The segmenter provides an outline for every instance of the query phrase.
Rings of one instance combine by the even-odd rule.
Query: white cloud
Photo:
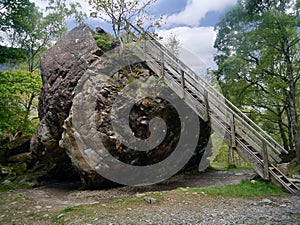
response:
[[[176,14],[167,17],[167,25],[171,26],[172,25],[181,25],[194,26],[198,26],[200,22],[205,16],[207,12],[212,11],[221,11],[225,9],[227,7],[232,5],[236,3],[237,0],[188,0],[187,4],[184,10]]]
[[[88,15],[89,15],[89,13],[91,8],[87,1],[85,0],[80,0],[76,1],[72,0],[68,0],[66,1],[67,5],[68,5],[68,4],[77,2],[80,3],[82,10],[82,11]],[[31,0],[29,1],[36,3],[34,4],[40,8],[45,10],[48,4],[49,4],[49,0]]]
[[[188,27],[177,27],[169,30],[163,30],[159,31],[159,36],[163,37],[165,41],[170,34],[175,34],[180,41],[181,45],[184,50],[184,54],[181,54],[181,59],[187,64],[194,69],[197,70],[204,67],[206,68],[215,66],[213,59],[213,55],[217,52],[213,47],[216,36],[216,32],[215,32],[213,27],[196,27],[192,28]],[[188,51],[191,54],[187,54]]]
[[[212,67],[216,65],[213,60],[213,56],[216,51],[213,47],[213,44],[215,40],[216,34],[212,27],[196,27],[207,12],[214,10],[222,10],[226,7],[235,3],[237,0],[188,0],[188,4],[182,12],[170,16],[167,19],[168,24],[172,23],[173,25],[184,24],[188,26],[196,26],[191,28],[182,26],[178,27],[168,30],[163,30],[159,31],[159,36],[166,37],[172,33],[177,34],[180,41],[184,50],[185,51],[181,51],[181,56],[184,62],[193,68],[197,69],[205,67]],[[90,7],[86,0],[77,0],[82,6],[84,12],[89,15]],[[39,7],[44,8],[48,4],[48,0],[30,0],[36,3]],[[67,2],[73,2],[75,1],[67,0]]]

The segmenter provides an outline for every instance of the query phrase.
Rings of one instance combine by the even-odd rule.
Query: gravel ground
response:
[[[179,175],[160,184],[144,187],[123,187],[106,190],[82,191],[76,189],[76,184],[59,184],[28,190],[18,190],[0,193],[0,224],[18,225],[23,224],[78,224],[82,225],[129,224],[196,224],[276,224],[300,224],[300,196],[286,194],[279,196],[244,198],[214,197],[208,196],[204,193],[192,193],[187,191],[186,187],[198,187],[214,185],[223,185],[239,183],[243,179],[252,177],[254,172],[248,171],[231,172],[217,171],[211,171],[203,174],[189,175]],[[146,197],[153,197],[157,201],[151,205],[143,199]],[[185,187],[178,190],[173,190],[179,187]]]
[[[254,199],[228,198],[216,197],[212,198],[202,197],[190,199],[174,203],[166,203],[162,206],[149,209],[144,209],[142,218],[136,218],[128,216],[124,217],[124,216],[113,219],[111,222],[107,221],[103,221],[98,224],[111,224],[182,224],[242,224],[280,224],[284,225],[291,224],[291,225],[300,224],[300,200],[299,196],[287,196],[283,197],[270,198],[271,203],[262,203],[262,199]],[[141,212],[138,209],[136,213]]]

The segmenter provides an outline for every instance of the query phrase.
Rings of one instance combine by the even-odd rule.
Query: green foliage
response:
[[[211,135],[212,145],[213,154],[211,158],[212,161],[216,161],[220,162],[225,163],[228,161],[228,146],[224,140],[219,136],[215,133],[214,133]]]
[[[196,192],[198,193],[202,193],[213,196],[239,197],[259,197],[275,195],[281,195],[284,193],[283,192],[280,188],[276,186],[271,183],[263,181],[257,181],[253,183],[251,181],[247,180],[243,180],[240,184],[235,185],[221,186],[215,186],[203,188],[189,188],[188,187],[187,192],[192,193]],[[179,191],[182,189],[178,189]]]
[[[215,46],[219,51],[215,58],[219,68],[214,74],[218,79],[224,95],[228,98],[251,118],[283,145],[288,150],[297,150],[300,155],[299,128],[299,89],[300,69],[299,65],[300,57],[300,41],[298,30],[300,23],[299,10],[293,1],[254,1],[250,0],[240,1],[233,8],[229,10],[221,21],[216,25],[217,35]]]
[[[18,62],[23,61],[26,59],[26,55],[25,52],[20,49],[14,48],[10,48],[5,46],[1,46],[0,44],[0,64],[4,64],[6,63],[10,64],[14,64]]]
[[[29,117],[32,110],[32,108],[36,108],[35,97],[39,95],[41,86],[41,78],[38,72],[28,72],[20,70],[16,70],[14,71],[7,71],[0,73],[0,138],[2,138],[6,134],[14,134],[18,132],[22,132],[22,134],[30,134],[35,130],[35,125],[33,121],[31,121]]]
[[[172,34],[167,38],[167,40],[166,47],[176,56],[178,57],[179,55],[179,53],[181,45],[180,41],[177,36],[178,35]]]
[[[14,29],[19,31],[22,30],[22,26],[24,25],[25,21],[22,20],[24,16],[26,18],[28,14],[30,14],[31,11],[34,6],[34,3],[32,3],[28,0],[2,0],[0,3],[0,27],[1,31],[5,32]]]
[[[96,34],[95,33],[94,38],[98,47],[104,51],[108,51],[112,49],[112,43],[113,38],[108,34]]]
[[[53,42],[61,38],[67,32],[67,19],[74,18],[78,23],[82,22],[85,16],[82,12],[77,9],[80,8],[79,3],[73,3],[67,4],[65,0],[50,0],[45,11],[41,10],[28,0],[4,0],[0,2],[0,29],[3,33],[7,46],[0,46],[0,63],[7,63],[10,69],[19,69],[12,71],[5,71],[0,74],[0,139],[6,136],[14,135],[18,132],[25,134],[31,134],[35,128],[35,122],[30,119],[31,116],[36,115],[36,106],[37,102],[36,98],[39,94],[41,86],[41,80],[40,76],[36,71],[38,70],[42,53],[51,46]]]
[[[297,162],[292,162],[288,167],[288,176],[291,177],[293,176],[291,175],[300,175],[300,164],[295,163]]]
[[[0,192],[4,192],[12,190],[21,189],[30,189],[31,187],[30,185],[24,184],[20,184],[17,182],[12,182],[12,183],[5,185],[0,185]],[[3,182],[3,180],[0,180],[0,182]]]
[[[74,17],[80,22],[82,22],[84,15],[76,9],[81,6],[77,3],[72,3],[68,7],[64,0],[51,0],[46,8],[46,14],[28,0],[21,0],[5,1],[7,0],[0,2],[1,15],[2,19],[0,21],[1,29],[4,33],[4,35],[9,43],[9,47],[20,49],[26,54],[26,62],[28,67],[28,71],[32,72],[38,68],[40,56],[46,49],[50,47],[52,43],[63,36],[67,30],[67,18]]]

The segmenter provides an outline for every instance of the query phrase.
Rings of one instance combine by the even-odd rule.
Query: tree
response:
[[[1,72],[0,77],[0,119],[0,139],[11,134],[13,135],[17,133],[28,134],[34,132],[34,124],[30,118],[31,113],[32,109],[36,107],[36,103],[35,98],[40,92],[41,82],[41,78],[38,72],[29,72],[20,69],[18,70]]]
[[[300,40],[297,30],[300,24],[299,13],[299,8],[294,1],[284,0],[278,1],[256,0],[240,0],[232,9],[228,11],[222,20],[216,25],[217,35],[215,43],[218,53],[215,58],[219,68],[216,74],[225,95],[232,101],[247,113],[278,140],[283,144],[286,149],[296,151],[299,164],[300,160],[299,128],[300,123],[298,115],[300,108],[299,104],[300,52]]]
[[[0,74],[0,139],[8,135],[13,135],[20,132],[26,134],[33,132],[34,123],[29,119],[32,112],[36,111],[36,107],[37,97],[40,91],[41,85],[41,79],[39,73],[39,64],[41,55],[45,50],[51,46],[53,42],[62,37],[67,32],[67,19],[71,17],[75,17],[79,23],[83,20],[84,15],[76,9],[80,6],[77,2],[67,5],[64,0],[50,0],[45,14],[32,3],[28,0],[14,0],[10,1],[4,0],[0,2],[1,20],[0,18],[1,30],[4,33],[5,39],[4,43],[8,46],[0,46],[0,62],[10,64],[12,68]]]
[[[133,24],[143,25],[146,24],[150,27],[159,25],[159,21],[155,21],[148,15],[147,11],[151,5],[155,3],[158,0],[147,0],[143,1],[139,0],[88,0],[89,4],[93,7],[93,11],[90,16],[97,18],[98,17],[107,22],[111,24],[113,29],[114,35],[121,43],[125,41],[122,39],[122,35],[127,33],[129,28],[126,22],[127,21]]]
[[[166,47],[176,56],[178,57],[179,55],[179,53],[181,45],[180,40],[179,41],[178,36],[172,33],[167,39]]]
[[[78,23],[83,22],[84,15],[77,9],[81,6],[77,3],[72,3],[68,6],[66,5],[65,0],[50,0],[49,4],[46,8],[47,15],[44,15],[43,12],[32,3],[27,0],[12,0],[15,4],[11,5],[11,1],[4,1],[2,7],[2,15],[4,18],[1,22],[2,31],[6,34],[8,45],[9,47],[21,49],[26,55],[26,62],[28,66],[28,71],[33,71],[38,68],[40,55],[58,39],[62,37],[67,31],[67,18],[75,17]]]

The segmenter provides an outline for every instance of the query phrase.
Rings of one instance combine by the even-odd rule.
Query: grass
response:
[[[78,217],[82,217],[86,216],[88,217],[93,215],[94,214],[88,207],[84,205],[79,205],[81,206],[69,207],[65,208],[65,209],[60,211],[56,213],[52,216],[52,222],[54,222],[60,224],[64,224],[66,221],[66,219],[70,219]]]
[[[72,207],[68,207],[52,215],[52,222],[59,224],[63,224],[68,221],[76,218],[89,219],[94,218],[97,213],[101,210],[101,216],[97,215],[97,218],[113,218],[116,211],[117,212],[122,211],[122,213],[130,213],[130,211],[126,212],[128,208],[138,208],[143,205],[147,205],[150,204],[145,201],[143,196],[139,197],[133,195],[122,198],[113,200],[107,203],[103,207],[100,203],[88,205],[81,205]],[[160,202],[164,202],[164,198],[160,192],[150,193],[145,193],[145,196],[155,198],[158,202],[154,204],[159,206]]]
[[[188,188],[186,191],[190,193],[194,193],[195,192],[205,194],[212,196],[237,197],[255,197],[276,196],[281,195],[284,193],[280,188],[276,186],[271,183],[263,181],[257,181],[254,183],[248,180],[243,180],[240,184],[224,186],[215,186],[203,188]],[[182,192],[182,189],[176,189],[176,191]]]
[[[0,185],[0,192],[5,192],[10,190],[21,189],[28,189],[33,188],[29,185],[25,184],[18,184],[17,182],[13,182],[7,185]],[[1,181],[0,181],[1,184],[3,182]]]
[[[278,196],[283,194],[283,191],[278,187],[268,182],[262,181],[257,181],[254,183],[244,179],[241,183],[236,185],[220,186],[201,188],[179,188],[175,190],[163,192],[151,192],[145,193],[145,196],[154,198],[158,201],[153,206],[155,207],[166,204],[167,199],[172,199],[179,202],[185,199],[187,193],[192,198],[196,198],[191,194],[197,193],[201,195],[229,197],[240,197],[245,198],[257,197]],[[102,206],[98,204],[70,207],[56,213],[52,218],[52,222],[63,224],[68,221],[71,221],[76,218],[81,218],[84,220],[89,220],[95,216],[101,210],[101,218],[109,219],[114,217],[115,213],[121,213],[125,216],[127,212],[130,217],[135,210],[135,209],[150,205],[144,201],[144,197],[138,197],[134,195],[130,196],[114,200]],[[126,211],[129,207],[134,211]],[[99,215],[97,215],[98,219]]]
[[[102,220],[114,222],[116,216],[124,217],[134,217],[143,219],[143,209],[159,210],[161,206],[163,207],[167,207],[171,204],[178,204],[184,201],[188,201],[192,203],[197,203],[198,199],[207,198],[209,200],[215,196],[244,198],[273,196],[282,195],[283,193],[281,189],[268,182],[260,181],[253,182],[244,179],[240,184],[234,185],[216,187],[194,188],[180,188],[171,191],[153,192],[149,192],[143,193],[145,196],[155,198],[158,202],[154,204],[150,204],[145,201],[143,196],[133,195],[108,202],[104,204],[98,203],[86,204],[72,207],[68,207],[62,210],[60,209],[54,212],[40,211],[35,211],[33,206],[37,204],[36,203],[20,194],[16,195],[12,193],[10,197],[6,195],[0,195],[0,207],[2,204],[2,209],[5,209],[7,205],[15,212],[21,211],[24,209],[23,214],[19,215],[18,221],[20,220],[21,216],[32,217],[29,221],[39,221],[39,224],[76,224],[90,224],[94,224],[97,220],[102,221]],[[14,218],[14,214],[10,213],[10,216],[4,218],[0,221],[9,223],[12,218]],[[26,213],[26,206],[31,206],[27,208],[32,212]],[[44,217],[45,213],[49,213],[49,217]],[[15,201],[18,204],[10,204]]]

